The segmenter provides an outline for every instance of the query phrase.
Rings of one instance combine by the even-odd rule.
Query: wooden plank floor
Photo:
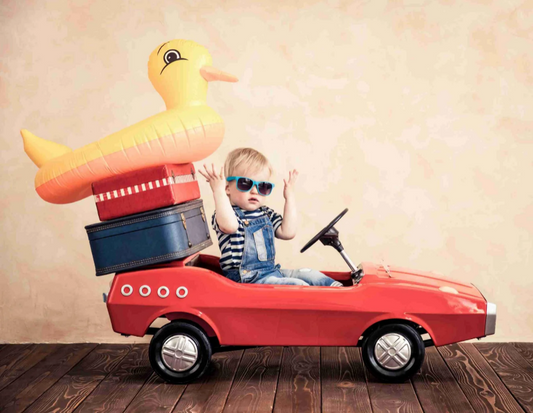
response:
[[[299,412],[305,413],[380,412],[497,412],[504,413],[533,412],[533,343],[476,343],[427,348],[425,361],[420,372],[409,381],[399,384],[385,384],[374,379],[364,367],[359,348],[329,347],[269,347],[240,350],[215,354],[208,374],[198,381],[187,385],[168,385],[154,374],[148,361],[148,345],[74,344],[46,344],[0,345],[0,412],[141,412],[274,413]]]

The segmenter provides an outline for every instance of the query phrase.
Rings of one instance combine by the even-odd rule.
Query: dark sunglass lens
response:
[[[252,180],[251,180],[247,178],[239,178],[237,182],[237,188],[242,191],[249,191],[251,188],[253,184]]]
[[[263,195],[268,195],[271,193],[272,189],[272,184],[267,182],[260,182],[258,185],[258,192]]]

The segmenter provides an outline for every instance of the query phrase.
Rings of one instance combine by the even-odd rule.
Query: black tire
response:
[[[150,363],[153,369],[161,378],[170,383],[177,384],[185,384],[200,378],[208,369],[212,354],[212,348],[209,340],[204,331],[192,324],[178,321],[174,321],[166,325],[159,329],[150,342],[149,353]],[[177,370],[172,368],[163,359],[163,347],[165,343],[178,338],[185,341],[189,346],[196,347],[197,353],[196,359],[192,365],[183,367],[185,370]]]
[[[423,363],[425,355],[425,346],[421,337],[412,326],[402,324],[388,324],[380,327],[372,332],[364,341],[362,347],[362,354],[365,365],[372,375],[381,381],[390,382],[402,382],[407,380],[418,372]],[[398,347],[410,345],[410,355],[407,359],[407,361],[403,361],[401,357],[396,358],[401,361],[399,362],[393,357],[389,357],[389,364],[394,365],[388,368],[382,364],[387,359],[386,354],[381,363],[380,363],[376,354],[376,348],[380,351],[386,350],[381,344],[377,345],[379,340],[389,334],[394,334],[399,336],[390,336],[387,338],[397,338]],[[396,350],[392,354],[396,354]]]

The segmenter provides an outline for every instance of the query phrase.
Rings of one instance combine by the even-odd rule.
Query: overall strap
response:
[[[238,208],[233,208],[235,213],[239,218],[244,219],[245,219],[244,213],[243,212],[240,207],[236,207]]]

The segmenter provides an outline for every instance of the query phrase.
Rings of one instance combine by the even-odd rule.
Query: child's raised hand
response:
[[[291,171],[289,171],[289,180],[283,179],[284,183],[284,188],[283,195],[286,200],[294,196],[294,190],[295,186],[298,176],[298,171],[295,169]]]
[[[210,185],[213,192],[220,191],[225,191],[226,181],[224,175],[223,168],[222,166],[219,173],[216,172],[214,164],[211,165],[211,170],[208,169],[204,163],[204,172],[199,168],[198,171],[206,180]]]

